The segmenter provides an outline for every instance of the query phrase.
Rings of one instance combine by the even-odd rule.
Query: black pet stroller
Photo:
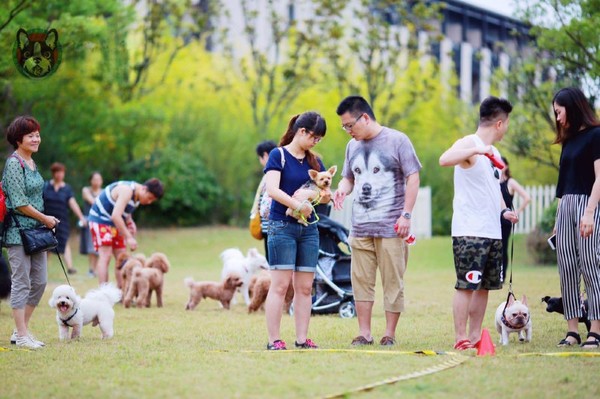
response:
[[[343,318],[351,318],[355,316],[356,312],[351,282],[351,266],[350,247],[348,241],[348,231],[345,227],[331,219],[324,214],[319,213],[319,220],[317,224],[320,236],[319,255],[313,286],[312,307],[312,314],[326,314],[337,313]],[[293,314],[293,307],[290,307],[290,314]]]

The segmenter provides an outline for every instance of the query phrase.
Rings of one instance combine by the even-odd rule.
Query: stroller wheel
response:
[[[356,309],[354,303],[351,301],[347,301],[340,305],[339,312],[339,314],[341,318],[353,318],[356,314]]]

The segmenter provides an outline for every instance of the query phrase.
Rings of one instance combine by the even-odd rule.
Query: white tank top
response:
[[[466,169],[457,164],[454,168],[454,182],[455,192],[453,202],[452,237],[469,236],[497,239],[501,239],[501,225],[500,221],[501,205],[501,193],[499,181],[494,175],[495,169],[488,158],[483,155],[477,155],[474,165]],[[485,147],[484,143],[476,134],[470,136],[475,143],[477,147]],[[500,158],[500,154],[496,148],[491,146],[496,157]]]

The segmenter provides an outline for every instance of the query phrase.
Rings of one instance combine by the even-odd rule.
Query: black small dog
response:
[[[0,299],[7,299],[11,292],[11,276],[9,268],[6,261],[3,256],[0,255]]]
[[[552,312],[556,312],[564,315],[564,307],[562,297],[554,297],[546,296],[542,298],[542,302],[547,303],[546,311],[551,313]],[[585,323],[588,333],[590,330],[591,324],[588,318],[588,311],[587,313],[588,305],[588,301],[587,299],[583,301],[582,312],[583,310],[583,316],[578,319],[580,323]]]

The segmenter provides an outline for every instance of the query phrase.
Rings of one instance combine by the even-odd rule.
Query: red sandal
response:
[[[461,351],[474,348],[474,346],[469,340],[465,339],[464,340],[460,340],[455,343],[454,345],[454,349]]]

